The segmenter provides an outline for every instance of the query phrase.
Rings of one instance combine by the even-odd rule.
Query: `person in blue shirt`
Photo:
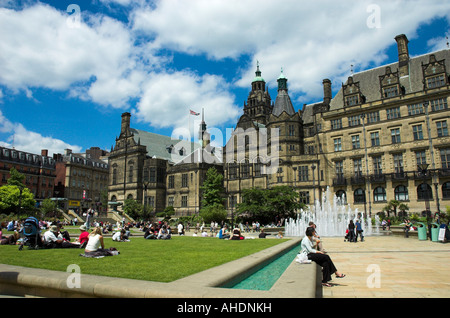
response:
[[[218,236],[218,238],[221,239],[229,239],[230,237],[230,235],[229,235],[227,226],[226,225],[219,231]]]
[[[361,225],[361,221],[360,220],[356,220],[355,224],[356,232],[355,242],[357,242],[358,236],[358,234],[361,238],[361,242],[365,241],[364,240],[363,230]]]

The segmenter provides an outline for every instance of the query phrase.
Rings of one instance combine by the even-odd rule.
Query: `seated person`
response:
[[[277,238],[282,239],[283,238],[283,234],[282,231],[279,231],[276,237]]]
[[[239,229],[237,228],[236,227],[233,231],[233,236],[229,239],[232,240],[242,240],[246,238],[242,236]]]
[[[171,237],[170,233],[168,232],[171,230],[167,230],[166,226],[164,224],[160,229],[158,234],[157,239],[170,239]]]
[[[228,232],[228,228],[226,225],[222,228],[221,228],[218,234],[218,238],[221,239],[228,239],[230,238],[230,234]]]
[[[102,233],[102,231],[100,227],[95,227],[91,233],[90,232],[88,242],[85,249],[85,255],[81,254],[82,256],[89,257],[96,257],[111,256],[119,254],[119,252],[113,248],[107,249],[105,249],[104,244]]]
[[[63,237],[59,232],[58,226],[54,225],[52,225],[49,230],[44,233],[43,239],[43,243],[45,248],[78,248],[81,246],[78,244],[74,244],[69,242],[65,240],[64,239]]]
[[[81,232],[79,237],[77,239],[75,243],[79,243],[81,246],[81,248],[85,247],[87,243],[89,238],[89,234],[87,231],[86,225],[82,224],[79,228]]]
[[[264,229],[261,229],[261,231],[259,235],[259,238],[264,238],[269,235],[272,235],[269,233],[264,232]]]
[[[114,234],[112,237],[113,242],[114,241],[123,242],[128,242],[128,236],[126,236],[126,232],[125,229],[122,229],[122,230],[115,233]]]
[[[147,229],[144,234],[144,238],[147,239],[156,239],[157,237],[157,232],[155,230],[154,226],[152,225],[148,228]]]

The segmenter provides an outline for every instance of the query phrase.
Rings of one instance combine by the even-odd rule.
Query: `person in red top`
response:
[[[78,239],[77,238],[77,243],[78,241],[81,246],[86,245],[89,239],[89,234],[86,229],[86,225],[81,225],[79,229],[80,229],[81,233]]]

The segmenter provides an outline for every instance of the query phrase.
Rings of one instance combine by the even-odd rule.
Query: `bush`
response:
[[[212,222],[213,221],[219,223],[220,223],[227,220],[227,212],[223,206],[219,204],[209,206],[205,207],[200,210],[200,215],[205,223],[207,224]]]

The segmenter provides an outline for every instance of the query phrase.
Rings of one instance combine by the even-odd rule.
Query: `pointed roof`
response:
[[[255,82],[260,81],[265,82],[265,81],[261,76],[261,72],[259,68],[259,61],[257,61],[257,69],[255,73],[255,77],[252,82]]]
[[[277,81],[278,81],[279,85],[278,90],[278,94],[276,98],[274,107],[272,113],[274,115],[278,117],[279,116],[285,111],[287,114],[291,116],[295,114],[295,111],[289,96],[287,86],[287,79],[283,73],[283,68],[279,77]]]

